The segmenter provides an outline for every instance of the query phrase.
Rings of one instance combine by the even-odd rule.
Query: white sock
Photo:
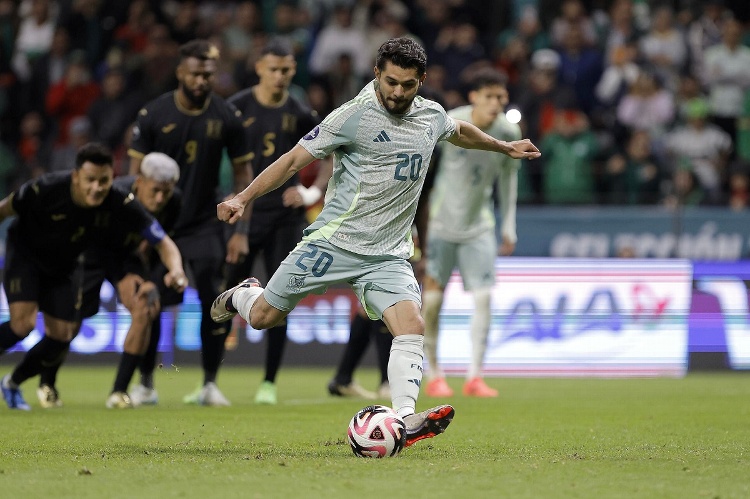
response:
[[[429,378],[436,378],[445,377],[438,363],[437,350],[439,331],[439,316],[443,301],[443,292],[438,290],[431,290],[423,293],[422,314],[425,322],[424,351],[429,367]]]
[[[490,304],[491,290],[487,288],[473,291],[474,299],[474,312],[471,321],[470,327],[472,343],[472,357],[470,366],[466,376],[467,380],[481,375],[485,355],[491,317],[490,310]]]
[[[416,334],[395,336],[392,344],[388,366],[388,375],[393,407],[402,418],[414,413],[421,383],[423,367],[423,336]]]
[[[250,313],[253,305],[259,296],[263,293],[264,289],[261,287],[241,287],[234,292],[231,298],[232,304],[237,310],[240,316],[250,324]]]

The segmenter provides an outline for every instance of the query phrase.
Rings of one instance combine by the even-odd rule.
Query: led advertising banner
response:
[[[750,311],[748,305],[750,298],[748,287],[750,280],[750,262],[725,263],[721,262],[703,262],[694,264],[694,286],[690,315],[690,340],[689,351],[694,352],[709,352],[726,353],[729,366],[734,369],[750,369]]]
[[[509,258],[496,260],[497,284],[493,290],[492,324],[487,347],[485,367],[487,373],[530,376],[630,376],[683,375],[687,367],[687,313],[690,305],[691,263],[684,260],[643,260],[535,259]],[[439,357],[448,371],[464,372],[471,354],[471,340],[468,333],[473,305],[471,294],[464,292],[461,279],[455,273],[446,289],[448,296],[441,315],[442,329],[439,341]]]
[[[497,283],[493,291],[491,328],[487,350],[486,365],[487,375],[530,376],[680,376],[686,371],[688,355],[715,355],[727,359],[723,364],[734,369],[750,369],[750,315],[749,300],[750,262],[695,263],[685,260],[502,258],[496,262]],[[358,304],[348,287],[332,288],[325,295],[310,295],[288,317],[289,364],[333,365],[339,360],[340,347],[348,340],[349,324]],[[448,373],[464,373],[471,359],[470,321],[473,309],[472,296],[464,291],[459,275],[454,274],[446,290],[442,313],[439,355]],[[102,288],[100,313],[85,322],[70,350],[95,360],[100,352],[120,352],[130,321],[129,313],[116,300],[113,288],[107,282]],[[199,306],[195,290],[188,287],[183,305],[163,312],[160,348],[165,365],[181,354],[183,362],[197,362],[199,346]],[[227,345],[229,363],[246,363],[261,356],[264,331],[255,331],[237,318]],[[40,316],[37,330],[12,350],[26,351],[38,341],[42,327]],[[0,322],[9,319],[4,292],[0,296]]]

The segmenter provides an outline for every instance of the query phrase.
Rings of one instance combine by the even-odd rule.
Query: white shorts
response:
[[[421,298],[420,289],[409,262],[401,258],[390,256],[377,256],[359,255],[332,245],[325,239],[309,240],[304,238],[291,253],[286,257],[269,281],[264,292],[265,299],[273,307],[286,312],[291,311],[307,294],[323,294],[329,286],[340,283],[346,283],[350,285],[371,319],[382,319],[383,312],[392,305],[405,300],[414,301],[421,308]]]
[[[457,243],[443,240],[433,233],[428,233],[428,258],[426,270],[427,275],[436,280],[442,288],[446,286],[454,269],[458,268],[466,291],[490,288],[494,286],[495,282],[494,264],[497,252],[497,241],[493,232],[486,232],[468,241]]]

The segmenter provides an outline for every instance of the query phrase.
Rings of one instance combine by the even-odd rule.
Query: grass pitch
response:
[[[115,369],[66,367],[61,371],[59,385],[65,408],[43,411],[35,401],[35,379],[24,384],[26,398],[34,407],[30,414],[0,409],[0,497],[158,498],[272,498],[303,497],[350,498],[360,496],[423,498],[750,498],[750,374],[693,374],[684,379],[488,379],[488,383],[502,392],[499,399],[479,400],[456,396],[449,401],[456,407],[456,417],[445,435],[418,443],[394,459],[355,459],[345,439],[347,421],[366,401],[328,397],[325,388],[332,369],[284,369],[279,376],[279,406],[256,406],[251,401],[262,374],[256,369],[223,369],[219,385],[234,405],[228,409],[184,406],[180,398],[194,389],[200,377],[198,369],[164,369],[156,378],[161,404],[127,411],[105,410],[104,403]],[[359,375],[359,382],[371,388],[377,385],[375,373],[368,369]],[[422,396],[418,409],[444,402]],[[450,384],[460,393],[461,379],[450,379]]]

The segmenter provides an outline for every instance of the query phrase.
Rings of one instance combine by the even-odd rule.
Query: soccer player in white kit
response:
[[[249,278],[218,296],[212,305],[211,315],[216,322],[226,321],[238,313],[255,329],[266,329],[281,322],[301,299],[311,293],[323,293],[330,285],[345,282],[351,286],[371,318],[382,318],[394,336],[388,369],[393,407],[405,421],[407,428],[406,446],[443,432],[453,418],[454,410],[449,404],[416,413],[415,409],[422,377],[424,322],[420,313],[421,299],[419,287],[408,260],[413,250],[411,230],[418,200],[433,149],[439,140],[448,140],[459,146],[500,152],[515,158],[538,158],[539,150],[528,140],[504,142],[487,135],[471,124],[451,118],[439,104],[416,95],[426,76],[426,56],[423,48],[409,38],[396,38],[383,43],[377,54],[374,79],[355,98],[336,109],[296,145],[261,173],[239,194],[217,206],[217,218],[231,224],[239,220],[248,204],[260,196],[282,185],[287,179],[317,158],[334,155],[333,175],[329,183],[324,208],[316,220],[305,230],[303,239],[284,261],[263,290],[256,278]]]
[[[511,255],[517,242],[516,227],[517,174],[520,160],[479,150],[467,150],[447,143],[443,148],[434,186],[431,192],[427,242],[427,267],[424,281],[422,313],[425,321],[424,347],[429,366],[426,394],[432,397],[450,397],[453,393],[438,362],[437,349],[439,330],[439,315],[443,300],[444,291],[453,270],[457,267],[461,275],[465,290],[472,293],[475,305],[470,327],[472,357],[463,388],[463,395],[481,397],[497,397],[498,391],[486,385],[481,375],[490,323],[490,295],[495,282],[494,262],[497,254]],[[521,138],[520,126],[508,122],[503,112],[508,103],[505,75],[489,68],[478,72],[473,77],[468,95],[470,104],[449,111],[449,117],[470,122],[496,139],[512,141]],[[500,201],[502,242],[499,247],[495,234],[495,213],[492,192],[496,184]]]

